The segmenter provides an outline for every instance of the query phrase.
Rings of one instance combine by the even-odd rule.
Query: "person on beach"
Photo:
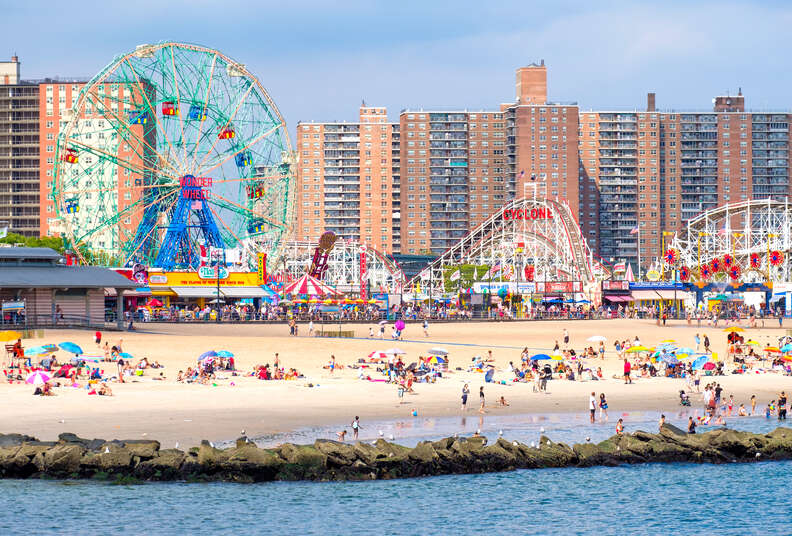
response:
[[[125,362],[123,358],[119,358],[117,362],[118,374],[118,382],[120,383],[124,383],[123,375],[125,367]]]
[[[739,408],[738,409],[738,416],[743,417],[748,416],[746,409],[744,406],[744,404],[740,404]]]
[[[351,424],[351,425],[353,432],[353,437],[356,441],[357,440],[359,435],[359,429],[361,428],[359,420],[359,416],[355,416],[355,418]]]
[[[698,352],[700,347],[701,341],[701,339],[698,333],[696,333],[694,337],[695,347],[696,352]]]
[[[314,333],[314,325],[313,320],[310,320],[309,325],[309,333],[308,331],[309,337],[313,337]]]
[[[600,414],[600,422],[603,422],[603,416],[606,423],[608,419],[608,415],[607,411],[608,407],[607,401],[604,393],[601,393],[599,402]]]
[[[337,433],[337,435],[338,441],[344,442],[347,432],[345,429]]]
[[[705,353],[710,353],[710,341],[708,335],[705,334],[704,337],[704,345]]]
[[[101,344],[102,336],[101,331],[98,331],[98,329],[95,333],[95,342],[98,348]]]
[[[627,384],[631,384],[632,383],[631,376],[631,365],[628,359],[625,356],[624,361],[623,369],[624,377],[624,383]]]
[[[369,329],[369,338],[374,338],[374,331],[373,327],[370,326]]]
[[[777,406],[778,416],[778,420],[786,420],[787,411],[786,406],[787,402],[787,398],[784,391],[782,391],[779,396]]]
[[[379,332],[381,341],[383,338],[384,340],[385,332],[385,324],[383,323],[384,324],[380,324],[380,330]]]
[[[619,435],[623,435],[624,429],[623,423],[623,419],[621,418],[617,420],[616,430],[616,434]]]
[[[663,414],[662,413],[659,421],[658,428],[661,431],[666,422],[666,416]]]
[[[424,319],[423,326],[425,337],[429,337],[429,326],[428,319]]]
[[[605,355],[605,349],[604,342],[602,341],[600,341],[598,350],[600,358],[600,359],[604,361]]]
[[[480,388],[480,413],[484,413],[485,405],[485,401],[484,388],[482,385]]]
[[[563,333],[563,337],[564,345],[565,349],[569,347],[569,344],[570,338],[568,330],[564,327]]]
[[[595,423],[595,416],[597,404],[595,392],[591,392],[589,403],[590,419],[590,423]]]
[[[692,416],[690,418],[689,416],[688,426],[687,430],[688,434],[695,434],[696,432],[696,424]]]
[[[751,408],[751,415],[752,417],[755,413],[756,405],[756,395],[752,395],[750,400]]]
[[[467,402],[470,391],[468,384],[467,383],[463,385],[462,393],[462,397],[461,395],[462,403],[461,410],[464,412],[467,408]]]

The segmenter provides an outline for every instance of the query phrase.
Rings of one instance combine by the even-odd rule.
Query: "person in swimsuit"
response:
[[[605,395],[604,393],[601,393],[599,402],[600,414],[600,421],[603,422],[603,416],[606,422],[608,419],[608,414],[607,412],[608,406]]]
[[[462,411],[466,411],[467,405],[467,401],[470,390],[468,384],[463,385],[462,394],[462,405],[461,409]]]
[[[480,388],[480,413],[484,412],[485,405],[485,401],[484,388],[482,385]]]
[[[786,420],[787,410],[786,406],[787,402],[787,398],[784,391],[782,391],[779,396],[777,406],[778,410],[777,415],[779,420]]]
[[[755,414],[756,402],[756,396],[754,395],[752,395],[750,400],[751,408],[751,413],[749,414],[753,415]]]
[[[695,434],[696,432],[696,424],[692,417],[689,417],[688,426],[688,434]]]
[[[590,422],[593,424],[595,421],[595,416],[597,404],[596,400],[596,396],[595,392],[592,392],[589,400]]]
[[[616,427],[616,431],[617,435],[623,435],[624,428],[623,423],[623,419],[620,418],[617,423]]]
[[[360,426],[359,420],[359,416],[355,416],[355,418],[351,424],[354,439],[357,440],[358,438]]]
[[[658,427],[660,431],[662,431],[662,427],[665,425],[666,417],[664,414],[661,414],[661,417],[659,421]]]

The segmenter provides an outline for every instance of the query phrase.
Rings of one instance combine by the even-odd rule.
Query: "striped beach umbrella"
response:
[[[42,371],[35,371],[28,376],[25,381],[30,384],[35,385],[41,385],[49,381],[51,378],[46,372]]]

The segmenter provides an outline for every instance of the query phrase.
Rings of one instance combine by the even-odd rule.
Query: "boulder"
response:
[[[123,445],[132,455],[144,460],[154,458],[157,454],[160,448],[160,442],[153,440],[123,440]]]
[[[134,472],[137,478],[149,480],[172,480],[180,477],[182,465],[185,459],[185,453],[176,449],[166,449],[158,451],[156,456],[148,460],[143,461],[136,466]]]
[[[21,445],[26,442],[35,442],[39,440],[31,436],[26,435],[22,434],[10,433],[12,434],[0,434],[0,448],[13,447],[17,447]]]
[[[313,446],[297,445],[287,443],[282,445],[275,451],[286,463],[280,466],[276,479],[281,480],[314,479],[319,478],[327,466],[327,456]]]
[[[358,458],[353,445],[348,444],[336,441],[319,439],[314,442],[314,447],[327,456],[328,465],[334,467],[341,467],[353,464]]]
[[[669,423],[664,423],[660,430],[660,434],[666,437],[683,436],[688,435],[687,432]]]
[[[540,438],[540,443],[537,455],[541,467],[564,467],[577,464],[577,456],[571,448],[562,443],[554,443],[543,434]]]
[[[130,469],[132,461],[132,456],[128,449],[113,442],[107,442],[100,447],[97,452],[88,452],[83,455],[81,462],[81,466],[91,471],[100,471],[110,473],[119,473],[126,474]]]
[[[76,443],[65,443],[48,449],[37,454],[34,458],[32,462],[40,472],[48,475],[62,477],[69,476],[79,472],[82,457],[86,450],[83,445]]]

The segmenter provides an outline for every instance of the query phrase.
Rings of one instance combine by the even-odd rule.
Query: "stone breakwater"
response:
[[[150,440],[88,440],[69,433],[60,434],[58,441],[45,442],[20,434],[0,434],[0,478],[44,478],[161,481],[209,481],[254,482],[285,480],[310,480],[317,481],[389,479],[451,474],[498,472],[520,469],[603,466],[645,463],[726,463],[792,459],[792,429],[781,427],[766,435],[723,429],[691,435],[667,424],[658,434],[639,432],[612,437],[602,442],[567,445],[542,436],[539,445],[532,446],[500,439],[489,445],[484,437],[460,438],[451,437],[432,442],[426,441],[410,448],[384,441],[350,444],[318,439],[313,445],[284,444],[272,449],[259,448],[244,437],[237,440],[236,446],[220,451],[206,441],[187,451],[160,448],[159,442]]]

